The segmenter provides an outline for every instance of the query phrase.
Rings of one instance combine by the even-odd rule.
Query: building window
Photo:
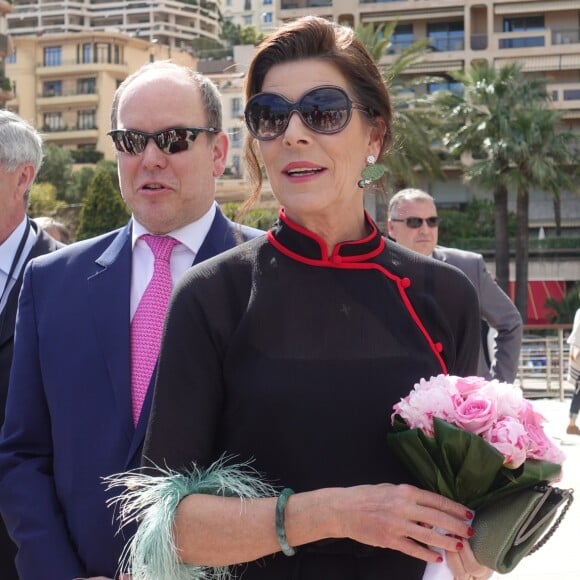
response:
[[[272,5],[272,0],[262,0],[262,4],[265,5]]]
[[[82,55],[81,62],[84,64],[88,64],[92,62],[92,46],[90,43],[86,43],[82,45]]]
[[[16,49],[14,49],[14,52],[8,56],[6,57],[5,62],[8,64],[15,64],[16,62],[17,56]]]
[[[506,18],[503,22],[503,32],[522,32],[536,30],[545,30],[544,16],[527,16],[529,17]]]
[[[451,51],[458,51],[464,49],[464,26],[461,20],[456,22],[434,22],[428,24],[428,37],[430,40],[430,46],[433,50],[446,52]]]
[[[234,117],[238,117],[242,116],[243,112],[243,108],[242,99],[241,97],[235,97],[231,99],[231,116]]]
[[[94,129],[96,128],[96,110],[81,110],[77,112],[77,127],[79,130]]]
[[[95,94],[96,90],[96,78],[83,78],[77,80],[77,94]]]
[[[252,25],[253,19],[253,17],[251,16],[246,15],[242,17],[242,18],[244,26],[248,26]]]
[[[262,14],[262,23],[265,24],[271,24],[273,21],[273,17],[272,12],[266,12]]]
[[[389,50],[389,54],[399,53],[413,44],[414,43],[413,24],[400,24],[396,26],[391,37],[391,46]]]
[[[62,80],[56,80],[54,81],[45,81],[43,84],[43,90],[42,97],[49,97],[62,96]]]
[[[445,83],[443,82],[441,83],[428,83],[427,88],[428,94],[433,94],[439,91],[448,91],[453,93],[459,96],[463,95],[464,91],[464,85],[458,82],[449,82]]]
[[[46,131],[58,131],[63,129],[62,116],[61,112],[52,112],[50,113],[45,113],[43,117],[43,129]]]
[[[233,155],[232,158],[232,164],[234,171],[235,175],[240,175],[241,173],[241,159],[239,155]]]
[[[503,22],[503,32],[516,32],[539,31],[545,31],[544,16],[529,16],[518,18],[506,18]],[[539,36],[531,36],[524,37],[501,39],[499,45],[501,49],[514,48],[541,47],[545,45],[545,40],[543,35]]]
[[[242,146],[242,131],[241,127],[232,128],[228,131],[230,138],[230,143],[232,148],[238,148]]]
[[[580,90],[578,89],[572,89],[568,90],[564,90],[563,93],[563,97],[564,101],[572,100],[576,101],[580,100]]]
[[[95,48],[96,54],[96,58],[95,62],[102,63],[111,63],[111,48],[109,44],[97,44]]]
[[[252,4],[251,0],[244,0],[244,9],[245,11],[249,11],[252,10]]]
[[[56,47],[44,47],[43,65],[47,67],[54,66],[62,66],[62,47],[58,46]]]

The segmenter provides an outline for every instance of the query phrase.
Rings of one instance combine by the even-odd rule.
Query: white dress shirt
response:
[[[216,207],[214,203],[208,212],[194,222],[166,234],[181,242],[173,250],[170,263],[173,287],[186,270],[191,266],[205,238],[211,227],[216,211]],[[143,235],[151,233],[133,217],[132,245],[133,249],[130,307],[130,316],[132,320],[140,300],[153,274],[154,257],[150,248],[144,240],[138,238]]]
[[[36,233],[33,227],[29,228],[28,236],[18,261],[12,273],[10,280],[7,279],[19,246],[26,230],[27,216],[22,221],[12,233],[0,246],[0,295],[4,291],[0,303],[0,313],[4,308],[11,290],[16,282],[24,264],[26,259],[36,240]]]

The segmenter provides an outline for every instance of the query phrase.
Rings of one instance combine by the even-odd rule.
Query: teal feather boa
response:
[[[277,495],[274,488],[260,480],[258,475],[248,464],[226,465],[226,459],[221,459],[203,471],[194,466],[189,472],[181,473],[169,469],[155,468],[160,475],[148,475],[136,470],[104,478],[109,488],[123,487],[127,490],[109,501],[109,505],[114,505],[118,508],[121,527],[133,522],[139,523],[137,532],[125,548],[120,564],[121,572],[131,574],[132,580],[226,580],[231,578],[228,567],[213,567],[183,564],[179,561],[173,536],[173,524],[175,512],[180,501],[188,495],[196,493],[252,499]]]

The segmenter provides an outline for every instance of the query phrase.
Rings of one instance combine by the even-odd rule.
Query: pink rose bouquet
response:
[[[478,509],[519,489],[529,488],[539,483],[555,481],[560,477],[564,455],[543,431],[544,417],[534,409],[532,403],[524,398],[521,390],[511,384],[474,377],[439,375],[428,380],[422,379],[414,387],[410,394],[395,405],[391,419],[394,429],[388,438],[388,443],[418,480],[421,486],[451,498],[473,509]]]
[[[542,495],[547,483],[559,479],[564,455],[543,431],[544,419],[523,396],[522,391],[511,384],[474,377],[439,375],[415,384],[410,394],[395,405],[391,419],[394,429],[388,436],[388,443],[417,480],[419,486],[455,500],[475,510],[475,536],[470,542],[476,558],[484,565],[504,573],[513,569],[522,558],[539,547],[539,539],[556,514],[556,509],[567,502],[561,513],[562,518],[572,500],[569,491],[559,495],[553,504]],[[427,565],[422,580],[452,580],[453,575],[447,566],[444,551],[442,563]]]

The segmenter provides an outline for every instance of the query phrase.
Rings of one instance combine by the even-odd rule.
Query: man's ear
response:
[[[227,156],[229,148],[229,140],[226,134],[223,131],[214,136],[213,151],[213,161],[214,167],[213,176],[217,178],[221,176],[226,168],[227,160]]]
[[[35,169],[33,163],[23,163],[17,167],[16,171],[18,175],[16,184],[18,188],[18,194],[24,197],[24,194],[31,186],[35,176]]]

